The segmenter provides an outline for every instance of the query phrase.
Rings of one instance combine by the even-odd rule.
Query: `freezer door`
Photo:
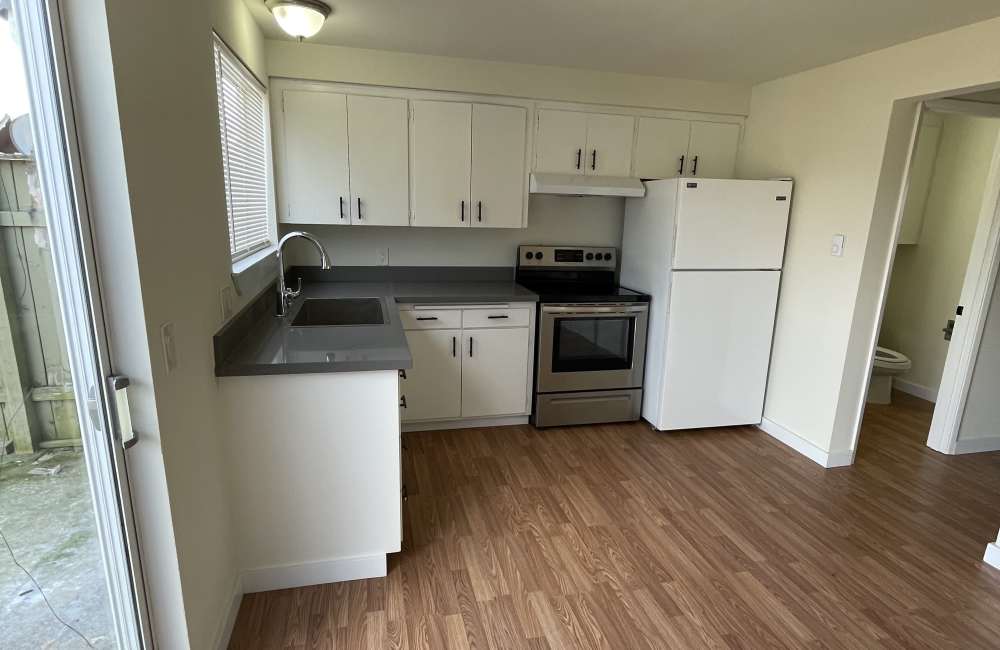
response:
[[[761,421],[780,277],[779,271],[686,271],[673,273],[660,412],[654,426],[662,430],[754,424]]]
[[[673,269],[781,269],[783,259],[792,187],[791,181],[762,181],[707,179],[691,179],[680,183],[676,224],[676,244]]]

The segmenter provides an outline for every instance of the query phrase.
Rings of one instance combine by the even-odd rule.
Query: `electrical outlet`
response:
[[[222,319],[223,323],[227,321],[232,317],[234,309],[234,291],[232,285],[227,284],[220,289],[220,300]]]
[[[835,234],[832,239],[830,255],[839,257],[843,256],[846,240],[845,234]]]
[[[386,247],[380,247],[376,249],[376,258],[378,266],[388,266],[389,262],[389,249]]]
[[[167,322],[162,325],[160,329],[164,360],[166,372],[169,374],[177,368],[178,362],[175,341],[174,324],[171,322]]]

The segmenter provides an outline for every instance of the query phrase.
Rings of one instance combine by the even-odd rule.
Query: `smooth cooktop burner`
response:
[[[539,295],[541,302],[649,302],[650,296],[620,286],[549,282],[538,283],[519,277],[519,284]]]

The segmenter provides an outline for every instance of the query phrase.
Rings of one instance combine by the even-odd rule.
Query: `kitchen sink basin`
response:
[[[314,298],[305,300],[291,323],[291,327],[350,326],[362,326],[381,325],[385,323],[381,299],[377,298],[342,298],[324,299]]]

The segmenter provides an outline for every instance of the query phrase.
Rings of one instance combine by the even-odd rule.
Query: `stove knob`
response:
[[[534,255],[531,251],[527,252],[525,256],[529,260],[533,259]]]
[[[585,258],[586,256],[586,260],[592,260],[594,257],[593,253],[587,252]]]
[[[535,257],[536,259],[541,260],[543,257],[543,252],[541,251],[539,251],[535,253]]]
[[[605,253],[604,256],[603,255],[605,261],[610,261],[612,258],[612,254],[608,253]]]

